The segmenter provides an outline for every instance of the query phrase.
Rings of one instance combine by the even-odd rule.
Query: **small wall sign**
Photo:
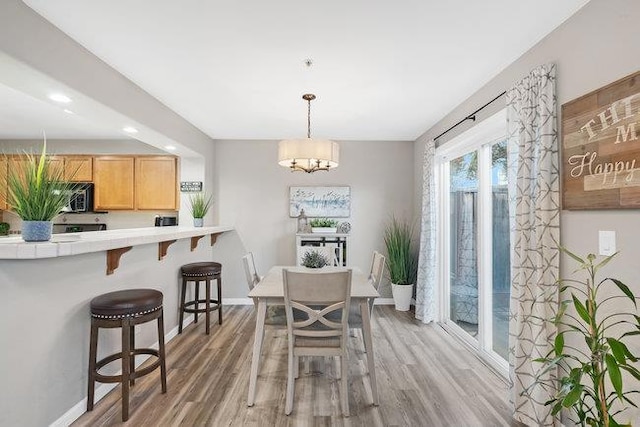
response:
[[[200,181],[182,181],[184,182],[180,182],[180,191],[183,192],[201,192],[202,190],[202,182]]]
[[[563,105],[562,110],[563,195],[563,209],[609,209],[640,208],[640,71],[633,74]]]

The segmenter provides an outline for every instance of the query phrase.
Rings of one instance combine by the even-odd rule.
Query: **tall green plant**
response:
[[[631,395],[640,393],[636,388],[627,388],[623,382],[623,373],[629,373],[633,381],[640,380],[640,372],[635,365],[638,359],[629,349],[626,343],[629,338],[640,335],[640,318],[637,314],[637,299],[627,285],[615,278],[597,279],[597,272],[617,254],[606,257],[597,264],[595,254],[590,254],[584,259],[561,247],[560,249],[579,264],[578,271],[585,273],[585,280],[559,279],[560,294],[570,292],[570,298],[562,300],[557,316],[549,320],[559,328],[552,351],[545,357],[535,361],[544,363],[544,368],[536,383],[545,386],[555,386],[549,379],[542,380],[544,374],[557,369],[559,378],[557,394],[545,404],[553,405],[552,414],[556,415],[565,407],[578,417],[573,420],[583,426],[614,427],[624,425],[614,419],[629,405],[637,406],[631,399]],[[571,342],[584,342],[586,346],[575,346],[565,343],[565,336],[577,336]],[[620,299],[630,301],[625,308]],[[608,296],[601,298],[600,294],[606,290]],[[615,402],[622,405],[622,409],[616,409]],[[566,311],[570,305],[576,313]]]
[[[190,211],[193,218],[204,218],[211,206],[212,202],[212,195],[207,196],[205,192],[200,192],[189,195],[190,205]]]
[[[404,285],[413,284],[415,281],[418,263],[417,254],[413,244],[414,236],[414,226],[406,222],[399,221],[393,216],[385,230],[384,239],[388,255],[386,262],[391,282],[395,284]]]
[[[38,157],[30,153],[25,153],[24,158],[17,162],[12,162],[7,175],[7,192],[8,198],[7,202],[11,210],[23,220],[28,221],[50,221],[59,214],[64,207],[68,204],[70,191],[78,185],[65,180],[63,169],[52,165],[50,156],[46,155],[46,138],[41,153]]]

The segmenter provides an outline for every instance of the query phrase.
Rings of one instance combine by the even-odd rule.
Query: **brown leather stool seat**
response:
[[[129,387],[135,384],[135,379],[150,373],[160,366],[162,393],[166,393],[166,372],[164,338],[163,311],[163,294],[159,291],[152,289],[132,289],[107,293],[94,298],[90,303],[91,315],[91,327],[88,384],[87,412],[93,410],[94,400],[95,382],[109,383],[120,382],[122,386],[122,418],[125,422],[129,416]],[[122,328],[122,350],[97,361],[98,328]],[[144,323],[157,319],[159,350],[135,347],[135,326]],[[122,375],[104,375],[99,373],[100,368],[118,359],[122,360]],[[145,354],[157,357],[153,363],[141,369],[135,370],[135,355]]]
[[[221,279],[222,265],[216,262],[198,262],[184,265],[181,268],[182,286],[179,325],[179,334],[182,333],[183,320],[185,312],[194,314],[194,323],[198,323],[198,313],[205,313],[206,326],[205,327],[207,336],[210,332],[210,312],[218,309],[218,319],[220,326],[222,323],[222,301],[221,297],[222,291],[222,283]],[[186,292],[187,282],[195,282],[195,288],[194,299],[191,301],[186,301]],[[211,299],[211,280],[217,280],[217,299]],[[201,281],[205,281],[205,299],[199,299],[199,286]],[[205,304],[205,308],[200,308],[200,304]]]

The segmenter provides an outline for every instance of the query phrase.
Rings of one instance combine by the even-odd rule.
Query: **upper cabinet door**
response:
[[[178,209],[177,184],[177,159],[173,157],[163,156],[151,156],[147,157],[137,157],[135,167],[135,182],[136,208],[140,210],[174,210]]]
[[[64,166],[65,180],[73,182],[93,182],[93,160],[91,156],[64,156]]]
[[[95,186],[94,203],[95,210],[134,210],[134,157],[116,156],[100,156],[94,158],[94,182]]]
[[[60,156],[48,156],[49,163],[50,177],[54,177],[61,180],[64,176],[64,158]]]

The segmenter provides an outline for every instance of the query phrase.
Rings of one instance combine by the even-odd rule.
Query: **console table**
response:
[[[302,255],[303,257],[303,247],[307,246],[326,246],[333,247],[336,252],[336,257],[339,262],[339,266],[345,267],[349,265],[348,246],[349,234],[333,233],[296,233],[296,265],[300,266]]]

